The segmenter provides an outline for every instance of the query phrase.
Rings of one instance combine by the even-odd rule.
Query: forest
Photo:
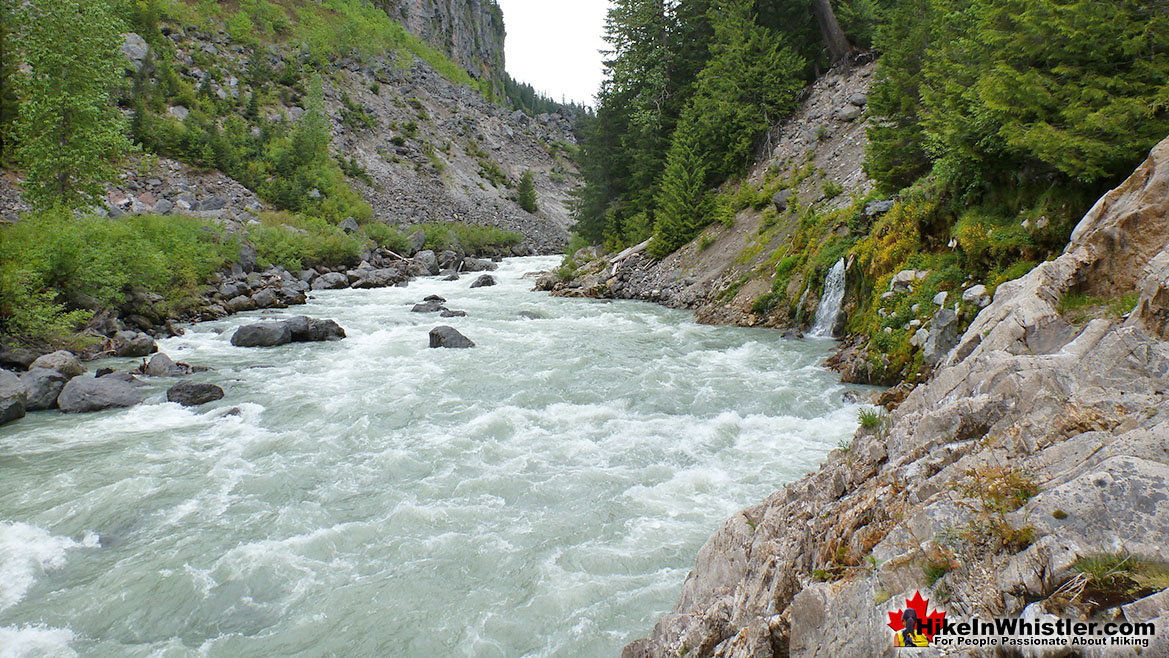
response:
[[[922,365],[906,328],[937,293],[979,280],[992,289],[1062,251],[1076,223],[1102,193],[1119,183],[1169,131],[1169,2],[1054,0],[737,0],[670,3],[659,0],[618,0],[609,14],[607,70],[594,121],[588,122],[580,157],[585,184],[578,197],[577,244],[601,244],[610,252],[647,241],[650,255],[664,259],[717,221],[732,226],[737,211],[770,207],[773,196],[794,183],[780,176],[775,162],[759,181],[746,180],[754,165],[766,162],[768,138],[795,109],[806,86],[827,72],[878,62],[866,113],[869,141],[863,167],[877,189],[831,213],[794,205],[764,222],[769,231],[787,231],[790,237],[768,262],[772,291],[754,300],[759,315],[783,314],[793,324],[808,316],[800,291],[816,292],[832,265],[843,256],[861,265],[849,276],[857,307],[848,320],[847,333],[866,337],[876,382],[893,384]],[[897,271],[916,268],[931,275],[913,296],[880,313],[880,297]],[[880,199],[896,200],[892,212],[874,220],[863,213],[866,203]],[[841,224],[850,227],[847,237],[832,233]],[[962,313],[967,322],[978,308]]]

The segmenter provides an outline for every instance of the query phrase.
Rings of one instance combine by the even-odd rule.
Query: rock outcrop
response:
[[[926,384],[916,388],[878,430],[860,430],[847,450],[834,451],[820,470],[729,519],[701,550],[674,609],[657,623],[650,638],[628,645],[625,657],[894,656],[887,618],[918,590],[956,617],[1029,617],[1052,615],[1155,622],[1169,629],[1169,611],[1162,594],[1136,601],[1148,589],[1114,599],[1092,595],[1091,579],[1075,566],[1085,557],[1128,555],[1133,564],[1169,562],[1169,514],[1169,344],[1166,328],[1169,306],[1169,143],[1166,139],[1128,181],[1105,196],[1081,221],[1063,255],[1000,287]],[[1059,300],[1072,292],[1115,298],[1134,290],[1141,292],[1135,310],[1123,318],[1103,317],[1081,324],[1060,315]],[[1169,639],[1163,632],[1142,655],[1168,655]],[[1088,648],[1080,656],[1124,655]],[[995,655],[969,649],[960,655]]]

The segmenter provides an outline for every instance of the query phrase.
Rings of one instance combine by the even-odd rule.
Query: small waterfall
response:
[[[845,290],[845,262],[842,257],[832,268],[826,278],[823,289],[820,303],[817,309],[813,326],[810,333],[814,336],[827,337],[833,337],[833,332],[840,312]]]

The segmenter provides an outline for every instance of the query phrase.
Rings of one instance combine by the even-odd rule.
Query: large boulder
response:
[[[361,229],[359,225],[353,217],[349,217],[339,224],[339,227],[347,234],[361,233]]]
[[[288,324],[281,322],[267,322],[240,327],[232,337],[231,342],[233,346],[242,347],[273,347],[292,343],[292,334]]]
[[[19,377],[13,373],[6,370],[0,370],[0,425],[25,417],[27,401],[26,388]]]
[[[471,289],[477,288],[495,286],[497,283],[494,277],[490,275],[482,275],[473,282],[470,287]]]
[[[458,349],[475,347],[475,343],[470,340],[453,328],[448,326],[440,326],[431,330],[429,334],[429,348],[451,348]]]
[[[415,231],[408,239],[409,253],[406,255],[413,255],[423,250],[425,244],[426,236],[424,230],[420,228]]]
[[[441,269],[436,255],[433,251],[427,250],[416,253],[413,259],[428,275],[438,275]]]
[[[120,357],[137,358],[148,356],[158,350],[155,340],[148,335],[141,332],[122,331],[117,333],[114,338],[115,354]]]
[[[346,337],[346,332],[335,321],[326,319],[315,319],[302,316],[297,316],[282,323],[289,328],[292,342],[318,342],[342,340]]]
[[[57,399],[67,383],[72,378],[54,370],[39,368],[21,374],[20,378],[26,390],[27,400],[26,411],[34,411],[47,410],[57,407]]]
[[[152,358],[143,370],[143,374],[153,377],[176,377],[185,375],[189,373],[187,369],[177,364],[165,354],[159,353],[152,357]]]
[[[188,381],[183,381],[168,389],[167,398],[169,402],[177,403],[185,407],[199,406],[214,401],[222,399],[225,395],[223,389],[213,384]]]
[[[64,413],[81,413],[92,412],[115,408],[124,408],[133,406],[142,402],[142,398],[133,385],[112,375],[99,378],[75,377],[67,383],[58,398],[58,406]]]
[[[486,259],[468,258],[463,261],[463,271],[468,272],[473,272],[494,271],[498,269],[498,265],[496,263]]]
[[[348,288],[350,284],[348,276],[346,274],[338,272],[334,272],[319,276],[312,282],[311,289],[315,291],[320,290],[332,290]]]
[[[62,350],[42,356],[35,360],[30,366],[30,370],[37,369],[43,369],[56,371],[69,378],[80,376],[85,372],[85,368],[77,357],[70,352]]]

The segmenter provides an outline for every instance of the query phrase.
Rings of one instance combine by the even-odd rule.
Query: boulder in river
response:
[[[463,261],[463,271],[468,272],[473,272],[494,271],[498,269],[498,265],[490,260],[473,258],[468,258]]]
[[[490,275],[482,275],[471,284],[470,288],[475,289],[473,288],[487,287],[496,285],[497,283],[494,277]]]
[[[467,315],[466,311],[456,310],[443,310],[440,314],[440,316],[445,318],[458,317],[466,317]]]
[[[433,301],[429,301],[424,303],[416,304],[411,310],[411,312],[418,313],[436,313],[445,310],[441,302]]]
[[[475,343],[470,340],[453,328],[448,326],[440,326],[431,330],[429,334],[430,348],[453,348],[458,349],[475,347]]]
[[[156,342],[149,335],[139,332],[122,331],[117,333],[114,338],[115,349],[117,356],[135,358],[144,357],[158,351]]]
[[[58,399],[58,405],[64,413],[79,413],[92,412],[115,408],[124,408],[133,406],[142,402],[142,398],[133,385],[122,379],[111,375],[100,378],[76,377],[69,381],[63,389]]]
[[[181,365],[176,363],[165,354],[160,352],[152,357],[148,364],[142,370],[144,375],[155,377],[177,377],[189,374],[189,370]]]
[[[25,416],[26,412],[27,398],[26,389],[20,378],[13,373],[6,370],[0,370],[0,425],[16,420]]]
[[[331,290],[348,288],[350,285],[348,275],[338,272],[334,272],[319,276],[312,282],[311,289],[315,291],[320,290]]]
[[[444,303],[448,300],[438,295],[430,295],[425,297],[423,301],[426,302],[433,302]]]
[[[43,368],[36,368],[20,375],[20,379],[25,387],[27,400],[26,411],[37,411],[51,409],[57,407],[57,399],[68,381],[72,378],[57,371]]]
[[[69,378],[80,376],[85,372],[85,368],[77,357],[70,352],[62,350],[39,357],[31,365],[29,370],[38,369],[44,369],[56,371]]]
[[[213,384],[188,381],[182,381],[167,390],[167,398],[169,402],[177,403],[185,407],[199,406],[214,401],[222,399],[225,395],[223,389]]]
[[[273,347],[287,344],[292,342],[292,333],[288,324],[281,322],[266,322],[240,327],[232,337],[231,342],[233,346],[242,347]]]
[[[437,275],[440,271],[440,266],[436,255],[433,251],[427,250],[416,253],[413,259],[428,275]]]
[[[291,331],[291,342],[319,342],[341,340],[346,337],[346,331],[334,321],[329,319],[316,319],[303,316],[298,316],[283,322]]]

